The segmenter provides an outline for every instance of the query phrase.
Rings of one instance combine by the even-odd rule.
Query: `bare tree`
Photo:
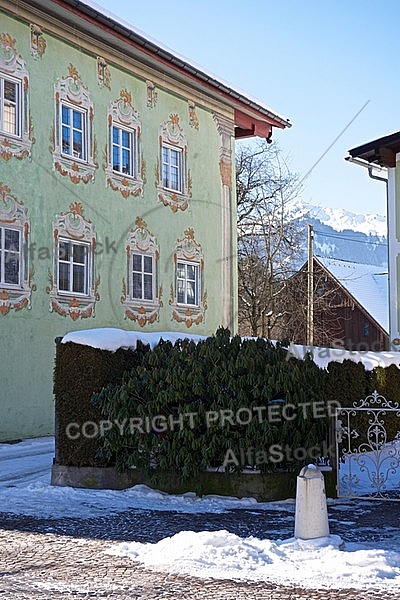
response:
[[[291,173],[277,145],[264,141],[254,145],[240,145],[237,151],[236,162],[236,178],[238,221],[239,322],[239,332],[243,335],[271,337],[271,333],[283,318],[282,309],[284,305],[281,300],[285,289],[285,282],[299,266],[301,231],[294,219],[292,203],[301,189],[296,175]]]

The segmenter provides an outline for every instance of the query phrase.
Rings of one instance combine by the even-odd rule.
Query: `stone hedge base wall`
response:
[[[66,466],[53,464],[51,484],[59,486],[70,486],[78,488],[107,489],[125,489],[138,484],[144,484],[155,489],[172,494],[181,494],[187,492],[195,492],[199,495],[207,495],[211,494],[236,497],[240,498],[251,497],[261,502],[268,501],[284,500],[288,498],[295,498],[297,473],[291,472],[272,473],[263,475],[255,473],[229,474],[214,471],[201,473],[195,480],[189,480],[183,483],[176,474],[170,473],[155,472],[151,479],[135,469],[119,473],[114,467],[82,467]],[[327,497],[336,498],[336,471],[323,471]]]

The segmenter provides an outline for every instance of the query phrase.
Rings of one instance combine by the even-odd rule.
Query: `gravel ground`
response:
[[[93,519],[40,519],[32,517],[0,513],[0,599],[36,600],[77,598],[148,599],[233,600],[238,599],[265,600],[398,600],[398,595],[376,590],[306,590],[261,582],[251,583],[209,579],[159,573],[149,570],[125,557],[116,557],[104,553],[115,541],[155,541],[183,530],[201,531],[225,529],[241,536],[254,536],[273,539],[293,536],[294,520],[294,507],[288,507],[285,512],[257,510],[232,510],[219,514],[190,514],[165,511],[131,510],[116,515]],[[346,541],[364,541],[376,547],[387,547],[398,534],[400,503],[384,502],[350,502],[329,507],[331,533],[338,534]]]
[[[192,577],[157,573],[146,569],[128,559],[104,554],[105,541],[37,533],[0,531],[0,554],[1,564],[0,597],[6,599],[29,600],[91,598],[129,599],[218,600],[383,600],[398,600],[398,596],[373,590],[364,591],[356,590],[308,590],[275,585],[261,582],[251,583],[223,580],[199,579]]]

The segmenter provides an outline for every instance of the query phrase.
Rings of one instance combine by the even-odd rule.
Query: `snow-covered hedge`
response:
[[[396,365],[366,370],[362,363],[348,360],[330,362],[323,369],[310,358],[295,358],[284,345],[261,339],[242,339],[221,328],[211,337],[149,334],[150,340],[134,332],[127,332],[123,339],[117,330],[78,332],[65,337],[57,349],[54,387],[56,399],[56,462],[61,465],[80,466],[115,466],[122,471],[134,466],[149,474],[156,467],[164,472],[173,472],[183,479],[194,477],[205,469],[225,466],[225,470],[239,472],[250,465],[263,472],[296,470],[311,459],[292,452],[298,448],[320,450],[324,455],[332,421],[331,403],[350,406],[376,389],[392,401],[400,401],[400,371]]]

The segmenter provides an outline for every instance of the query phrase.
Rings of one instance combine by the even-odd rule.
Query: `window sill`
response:
[[[53,153],[54,167],[62,176],[69,176],[73,183],[77,183],[82,182],[86,184],[90,181],[94,180],[94,176],[97,165],[88,161],[84,161],[69,155],[62,154],[59,150]]]
[[[0,314],[4,316],[12,310],[16,312],[24,308],[31,309],[31,292],[37,288],[33,285],[31,289],[27,284],[26,286],[14,287],[12,288],[8,286],[0,285]]]
[[[189,199],[191,196],[191,194],[167,189],[161,186],[160,185],[157,189],[159,201],[162,202],[165,206],[169,206],[173,212],[177,212],[177,210],[186,210],[189,206]]]
[[[61,152],[61,154],[60,155],[63,160],[69,161],[72,163],[76,162],[77,163],[84,165],[88,165],[89,164],[87,160],[67,153]]]
[[[95,306],[96,302],[99,298],[97,292],[93,295],[84,295],[60,292],[56,289],[50,290],[50,311],[58,314],[62,316],[70,316],[73,321],[77,320],[79,318],[95,317]]]
[[[138,323],[139,326],[142,327],[148,324],[152,324],[159,320],[160,309],[163,305],[161,299],[161,289],[159,299],[152,302],[135,300],[128,298],[122,299],[125,310],[125,318]]]
[[[0,156],[5,160],[9,160],[12,156],[18,159],[22,159],[30,156],[32,143],[28,136],[24,137],[15,137],[10,134],[7,134],[3,132],[0,132]]]
[[[113,191],[119,191],[124,198],[128,198],[130,196],[137,196],[143,194],[143,180],[138,175],[134,176],[114,171],[109,164],[106,170],[106,183]]]

